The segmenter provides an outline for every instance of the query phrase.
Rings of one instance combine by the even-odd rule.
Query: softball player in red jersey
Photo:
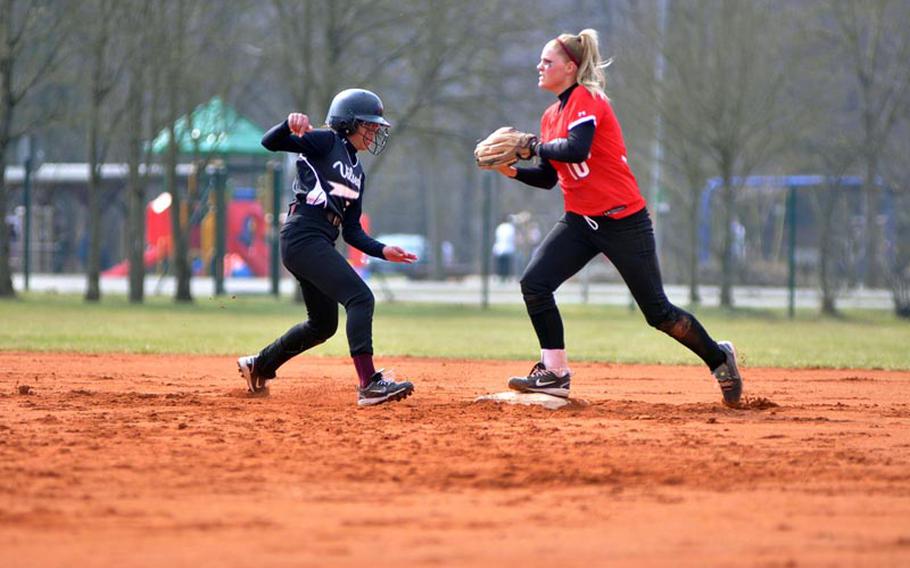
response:
[[[558,182],[564,195],[565,212],[533,256],[521,279],[521,291],[541,348],[541,359],[526,377],[512,377],[509,387],[522,392],[540,392],[568,398],[571,376],[566,354],[562,319],[552,293],[600,252],[607,256],[624,279],[649,324],[679,341],[703,360],[719,383],[726,404],[736,405],[741,397],[742,383],[733,346],[728,342],[715,342],[693,315],[670,303],[664,292],[657,259],[652,223],[628,161],[621,129],[604,90],[605,80],[596,31],[587,28],[577,35],[563,34],[545,44],[537,68],[540,88],[553,93],[559,99],[542,114],[539,139],[531,144],[531,155],[539,158],[537,165],[529,167],[501,166],[498,172],[532,186],[550,189]]]

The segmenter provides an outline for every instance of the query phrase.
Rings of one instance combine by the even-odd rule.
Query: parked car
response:
[[[402,263],[394,263],[374,258],[369,258],[367,264],[369,270],[380,275],[391,274],[400,274],[412,279],[426,279],[432,277],[433,251],[427,238],[421,234],[398,233],[376,235],[376,239],[390,246],[398,246],[417,255],[418,259],[415,263],[410,264]],[[456,261],[454,248],[451,242],[442,242],[443,277],[459,279],[471,274],[472,268],[469,263],[460,263]]]
[[[389,246],[398,246],[417,255],[418,260],[411,264],[390,262],[375,258],[369,258],[367,265],[370,271],[379,274],[401,274],[414,279],[424,279],[428,277],[430,269],[429,244],[425,236],[418,234],[393,233],[377,235],[375,239]]]

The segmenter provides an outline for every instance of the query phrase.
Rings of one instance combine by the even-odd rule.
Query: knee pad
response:
[[[690,329],[692,324],[692,320],[686,313],[676,309],[669,310],[663,317],[654,319],[648,318],[648,323],[661,331],[674,338],[679,339],[686,336]]]
[[[536,315],[551,309],[555,309],[556,305],[554,297],[552,293],[548,293],[544,294],[523,294],[523,298],[529,315]]]
[[[529,315],[535,315],[556,307],[553,291],[548,286],[537,281],[525,274],[520,281],[520,289]]]
[[[533,279],[526,274],[522,276],[520,283],[520,288],[522,295],[526,297],[536,295],[541,295],[552,294],[553,290],[551,290],[545,285]]]

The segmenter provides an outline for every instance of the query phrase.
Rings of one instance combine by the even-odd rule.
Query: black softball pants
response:
[[[256,363],[257,372],[267,378],[274,377],[275,371],[294,356],[326,341],[335,334],[338,326],[338,304],[344,305],[347,315],[346,330],[351,355],[372,354],[372,322],[375,303],[372,291],[334,247],[334,240],[328,229],[307,227],[308,217],[290,217],[281,230],[281,252],[283,264],[300,283],[307,314],[307,321],[294,326],[259,353]]]
[[[578,272],[600,252],[609,259],[619,272],[649,324],[674,338],[695,353],[713,370],[726,360],[725,355],[693,315],[670,303],[664,291],[657,258],[653,228],[647,209],[642,210],[623,219],[614,219],[604,216],[583,216],[568,212],[559,220],[533,255],[521,279],[521,291],[530,317],[542,349],[565,349],[563,323],[553,294],[560,285]]]

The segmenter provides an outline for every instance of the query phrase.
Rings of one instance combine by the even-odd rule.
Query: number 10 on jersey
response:
[[[583,161],[579,163],[569,163],[569,171],[573,178],[577,180],[587,177],[590,173],[590,169],[586,161]]]

